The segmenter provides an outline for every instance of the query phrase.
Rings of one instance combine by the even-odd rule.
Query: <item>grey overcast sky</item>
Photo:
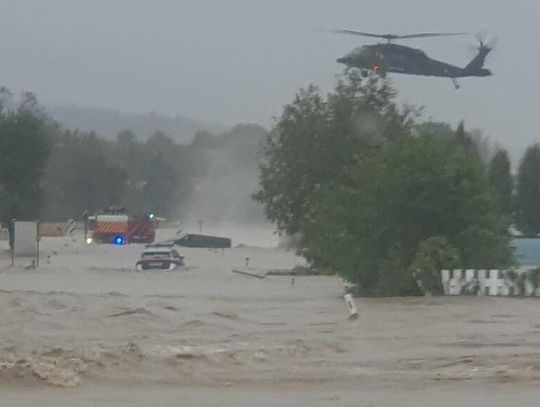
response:
[[[324,33],[321,29],[348,28],[379,32],[407,33],[430,30],[477,32],[483,30],[498,38],[497,48],[486,64],[494,72],[494,77],[462,80],[462,88],[456,92],[449,80],[399,76],[394,77],[401,101],[426,106],[425,116],[454,123],[463,118],[469,127],[481,128],[496,142],[506,147],[516,156],[527,144],[540,139],[539,123],[540,2],[531,0],[406,0],[15,0],[0,0],[2,14],[0,28],[0,83],[16,91],[33,90],[45,104],[73,104],[92,107],[107,107],[139,112],[154,111],[171,115],[179,114],[222,123],[255,122],[268,126],[298,88],[311,82],[329,91],[343,69],[334,61],[352,48],[370,40]],[[423,48],[430,56],[463,66],[475,54],[469,47],[477,41],[472,37],[464,37],[408,41],[409,45]]]

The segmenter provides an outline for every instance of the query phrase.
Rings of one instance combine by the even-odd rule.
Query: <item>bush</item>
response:
[[[453,269],[459,266],[461,262],[459,251],[447,241],[444,237],[436,236],[427,239],[419,243],[416,254],[410,269],[411,273],[420,284],[424,293],[440,294],[444,294],[440,273],[440,269]]]

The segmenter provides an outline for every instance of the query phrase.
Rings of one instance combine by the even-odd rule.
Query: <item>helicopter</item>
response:
[[[427,56],[423,50],[393,43],[394,40],[403,39],[438,37],[463,35],[467,33],[446,33],[428,32],[404,35],[388,34],[377,34],[346,29],[334,30],[335,33],[385,39],[387,43],[359,46],[346,55],[337,59],[337,62],[346,65],[347,69],[356,68],[360,69],[362,76],[366,77],[371,73],[384,76],[388,73],[396,73],[425,76],[429,76],[450,78],[455,88],[460,88],[457,78],[470,77],[484,77],[493,75],[491,71],[483,67],[485,59],[492,48],[492,44],[485,44],[482,39],[478,37],[479,44],[476,56],[463,68],[433,59]]]

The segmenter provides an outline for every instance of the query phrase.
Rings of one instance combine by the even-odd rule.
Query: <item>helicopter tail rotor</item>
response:
[[[468,75],[475,76],[489,76],[492,74],[490,70],[484,68],[485,59],[492,50],[496,43],[496,39],[494,38],[489,41],[486,41],[485,34],[478,33],[476,37],[478,41],[479,45],[475,47],[476,49],[476,54],[466,67],[464,69]]]
[[[477,40],[479,45],[475,46],[474,48],[478,51],[482,49],[488,49],[493,50],[495,47],[497,43],[497,38],[495,37],[491,38],[489,41],[485,39],[489,36],[484,32],[478,32],[475,36]]]

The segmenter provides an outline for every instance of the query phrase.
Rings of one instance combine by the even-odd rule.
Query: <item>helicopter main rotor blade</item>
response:
[[[452,36],[463,35],[468,34],[464,32],[446,33],[439,33],[431,32],[411,34],[406,35],[386,34],[377,34],[359,31],[355,30],[344,29],[334,30],[335,33],[344,34],[356,35],[375,38],[380,38],[388,40],[402,39],[415,38],[440,37],[445,36]]]
[[[395,35],[391,34],[377,34],[346,29],[341,29],[337,30],[332,31],[340,34],[345,34],[356,35],[375,38],[392,39],[394,39],[399,38]]]
[[[456,36],[465,35],[468,33],[462,32],[456,32],[454,33],[422,33],[406,35],[400,35],[395,37],[398,38],[403,39],[410,38],[422,38],[433,37],[452,36]]]

